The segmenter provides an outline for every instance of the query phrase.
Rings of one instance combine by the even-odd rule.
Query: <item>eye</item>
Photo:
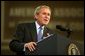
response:
[[[44,15],[50,16],[52,14],[48,13],[41,13]]]
[[[52,14],[48,13],[48,17],[49,16]]]

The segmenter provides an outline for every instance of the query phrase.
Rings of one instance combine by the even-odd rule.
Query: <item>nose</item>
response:
[[[46,17],[44,18],[49,19],[49,16],[47,15],[44,16]]]
[[[45,16],[46,20],[48,17],[49,16]]]

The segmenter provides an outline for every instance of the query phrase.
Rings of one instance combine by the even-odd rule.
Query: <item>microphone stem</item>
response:
[[[69,38],[71,33],[71,31],[67,31],[67,38]]]

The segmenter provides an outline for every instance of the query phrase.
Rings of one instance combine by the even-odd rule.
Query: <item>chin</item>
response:
[[[48,25],[46,23],[42,25]]]
[[[43,25],[47,25],[49,23],[47,22],[43,22]]]

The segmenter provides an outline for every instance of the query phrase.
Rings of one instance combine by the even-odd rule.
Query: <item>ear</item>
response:
[[[34,19],[37,19],[37,15],[34,15]]]

